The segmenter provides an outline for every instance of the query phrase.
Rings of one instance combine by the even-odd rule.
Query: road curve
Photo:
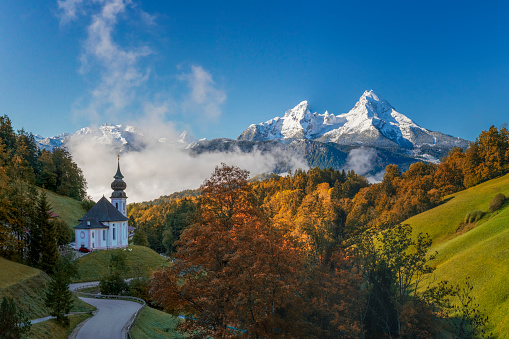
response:
[[[87,339],[91,338],[98,339],[125,339],[127,333],[122,333],[123,328],[135,312],[143,306],[138,303],[126,300],[85,298],[79,298],[83,301],[96,307],[98,311],[95,316],[86,321],[82,327],[79,330],[76,336],[77,339]]]

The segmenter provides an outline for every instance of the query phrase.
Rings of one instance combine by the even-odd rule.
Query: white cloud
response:
[[[58,0],[57,2],[60,13],[59,13],[61,21],[61,25],[67,24],[69,22],[74,20],[78,18],[78,13],[82,11],[80,8],[84,0]]]
[[[345,170],[354,170],[356,174],[364,176],[369,182],[374,183],[380,182],[383,178],[384,171],[379,172],[374,174],[369,174],[375,169],[374,165],[378,155],[376,149],[372,148],[364,147],[361,147],[353,149],[349,152],[345,166],[344,165]]]
[[[256,174],[273,168],[279,159],[274,155],[266,156],[256,151],[246,155],[239,152],[206,154],[194,156],[183,150],[157,142],[159,138],[174,140],[178,138],[178,133],[173,123],[167,121],[168,116],[176,117],[181,113],[197,115],[208,121],[218,118],[221,114],[221,107],[226,99],[226,94],[215,82],[211,73],[200,65],[195,65],[185,72],[166,79],[173,79],[166,83],[159,83],[160,87],[151,88],[151,69],[147,65],[154,52],[147,41],[133,39],[126,43],[121,39],[126,37],[125,31],[119,31],[119,24],[126,22],[137,29],[156,25],[156,16],[145,12],[130,0],[58,0],[59,15],[62,25],[75,21],[79,24],[86,22],[85,36],[82,41],[81,64],[80,74],[91,84],[90,91],[77,101],[73,108],[75,116],[88,120],[88,124],[122,123],[136,126],[145,131],[146,147],[143,151],[126,153],[121,157],[121,164],[128,186],[127,192],[130,202],[152,199],[180,190],[198,187],[212,172],[217,164],[224,162],[242,167]],[[116,168],[116,152],[110,147],[86,140],[89,136],[82,135],[72,139],[68,147],[75,161],[83,171],[88,183],[88,193],[96,200],[104,194],[109,195],[111,191],[109,187]],[[295,168],[307,168],[305,162],[296,159]],[[185,90],[170,91],[175,85],[174,81]]]
[[[361,147],[353,149],[349,152],[345,166],[345,169],[350,170],[354,170],[356,174],[363,175],[369,172],[374,168],[373,164],[377,156],[376,150],[372,148]]]
[[[86,38],[83,43],[82,48],[80,73],[91,78],[92,87],[88,94],[75,104],[73,108],[76,117],[85,118],[93,123],[100,123],[105,121],[112,121],[130,105],[135,104],[140,98],[139,90],[146,84],[150,74],[150,69],[143,65],[146,57],[153,53],[147,44],[142,42],[132,47],[121,46],[113,37],[119,20],[129,18],[129,14],[135,7],[131,0],[95,0],[87,2],[80,0],[58,0],[58,6],[60,11],[61,25],[76,19],[80,14],[90,20],[86,28]],[[142,10],[137,10],[143,18],[142,22],[150,19],[147,13],[144,17]]]
[[[221,105],[226,100],[226,96],[225,92],[217,87],[210,73],[200,66],[191,66],[191,72],[180,75],[179,79],[186,82],[190,92],[187,98],[183,103],[183,107],[185,111],[201,115],[209,119],[217,119],[221,114]]]
[[[159,126],[158,135],[152,130],[144,135],[150,136],[145,139],[147,147],[141,152],[129,152],[120,156],[121,169],[127,184],[126,192],[129,198],[128,202],[135,202],[151,200],[180,190],[198,188],[211,174],[216,166],[222,162],[249,170],[252,175],[270,171],[283,160],[290,164],[293,171],[299,168],[307,169],[308,165],[303,158],[290,156],[281,152],[275,152],[271,154],[263,154],[257,150],[247,153],[243,153],[239,150],[227,153],[205,153],[198,155],[193,155],[183,149],[172,147],[167,144],[157,142],[158,138],[177,139],[177,134],[171,125]],[[116,152],[109,146],[91,142],[91,135],[77,135],[67,144],[74,160],[83,171],[88,183],[88,194],[96,201],[103,195],[109,196],[111,192],[110,184],[116,171]]]

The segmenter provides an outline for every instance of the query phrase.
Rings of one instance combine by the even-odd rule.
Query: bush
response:
[[[464,223],[466,224],[473,223],[478,221],[483,217],[485,213],[483,211],[479,210],[475,210],[467,213],[464,219]]]
[[[506,199],[505,195],[503,193],[499,193],[490,201],[489,206],[489,212],[492,213],[498,210],[504,203]]]

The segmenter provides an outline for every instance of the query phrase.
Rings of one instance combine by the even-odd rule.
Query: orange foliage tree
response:
[[[176,259],[171,266],[155,272],[152,278],[151,296],[168,310],[189,315],[181,327],[199,337],[270,337],[276,335],[296,338],[307,332],[309,327],[303,319],[306,306],[300,288],[300,279],[303,268],[303,256],[290,239],[283,237],[265,223],[254,206],[247,181],[248,172],[222,164],[203,185],[203,195],[199,204],[200,222],[188,228],[182,233],[176,253]]]

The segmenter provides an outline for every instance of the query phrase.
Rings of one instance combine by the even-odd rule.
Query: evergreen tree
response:
[[[36,184],[41,187],[54,191],[56,190],[57,178],[56,169],[51,152],[47,151],[42,151],[42,152],[38,159],[38,164],[39,170],[36,177]]]
[[[125,252],[121,251],[112,251],[110,261],[109,269],[109,273],[100,280],[99,286],[102,294],[109,295],[125,295],[129,290],[129,285],[125,281],[125,279],[129,273],[129,268],[127,264],[127,260]]]
[[[14,303],[13,299],[4,296],[1,303],[0,308],[0,338],[10,339],[21,338],[21,334],[27,334],[30,330],[31,323],[26,316],[22,312],[18,310]]]
[[[134,245],[147,246],[148,248],[149,244],[148,239],[146,233],[142,230],[144,229],[139,229],[134,233],[133,239],[133,243]]]
[[[48,291],[46,293],[46,298],[45,302],[47,307],[51,309],[51,315],[56,317],[57,322],[61,323],[61,324],[66,327],[70,324],[67,315],[73,307],[73,296],[69,288],[70,281],[72,277],[77,275],[77,270],[75,264],[71,261],[70,257],[61,257],[56,264],[54,268],[54,274],[50,283]]]
[[[83,200],[86,196],[86,182],[81,170],[73,161],[72,157],[68,151],[64,149],[56,149],[53,153],[53,162],[56,168],[57,181],[56,186],[56,193],[70,197],[79,200]]]
[[[38,199],[37,208],[37,222],[42,234],[42,242],[41,249],[42,255],[40,268],[48,273],[52,273],[58,259],[57,237],[56,224],[50,221],[50,210],[51,208],[47,200],[47,195],[43,192]]]
[[[16,141],[16,136],[14,131],[12,127],[11,121],[7,115],[3,115],[5,116],[0,116],[0,138],[6,146],[7,147],[7,151],[10,151],[14,149]]]
[[[57,245],[65,245],[69,243],[72,239],[73,235],[73,231],[69,228],[69,226],[63,219],[59,218],[55,218],[49,222],[53,223],[56,229],[57,237]]]

